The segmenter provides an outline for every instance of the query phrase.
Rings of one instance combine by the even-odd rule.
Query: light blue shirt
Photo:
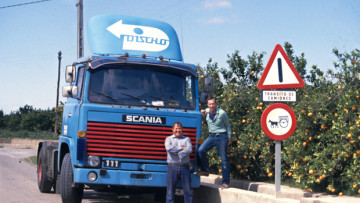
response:
[[[205,119],[208,125],[209,132],[212,134],[217,133],[227,133],[228,138],[230,139],[231,137],[231,126],[229,118],[225,111],[219,108],[216,108],[216,114],[213,120],[210,117],[210,110],[208,107],[206,110],[206,114]]]
[[[186,137],[187,136],[181,135],[179,138],[174,135],[171,135],[166,138],[165,142],[165,146],[167,153],[167,161],[168,163],[179,164],[185,164],[190,163],[190,156],[189,156],[192,151],[192,146],[190,138]],[[183,150],[182,147],[187,147]]]

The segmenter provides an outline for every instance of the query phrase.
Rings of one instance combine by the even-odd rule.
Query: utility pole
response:
[[[83,31],[83,0],[79,0],[77,4],[76,4],[78,16],[77,14],[77,25],[78,23],[77,30],[77,44],[78,42],[77,49],[77,58],[79,58],[83,57],[84,53],[84,48]]]
[[[61,61],[62,57],[62,53],[60,50],[58,53],[58,72],[57,89],[57,97],[56,101],[55,116],[55,123],[54,132],[56,135],[57,131],[57,125],[58,111],[59,97],[59,93],[60,77]]]

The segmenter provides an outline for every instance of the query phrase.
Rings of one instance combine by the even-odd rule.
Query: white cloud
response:
[[[225,0],[209,0],[204,3],[204,7],[207,9],[225,8],[231,8],[232,6],[232,5],[229,1]]]
[[[197,20],[201,23],[206,24],[223,24],[226,20],[225,18],[221,17],[212,17],[214,18],[207,19],[203,19]]]

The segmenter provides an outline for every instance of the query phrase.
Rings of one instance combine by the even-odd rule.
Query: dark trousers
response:
[[[191,191],[191,182],[190,171],[189,166],[183,166],[173,165],[169,164],[167,167],[167,190],[166,203],[174,203],[175,199],[175,194],[176,184],[179,179],[181,179],[182,186],[184,194],[184,202],[187,203],[192,203],[193,201],[193,197]]]
[[[215,146],[216,146],[220,155],[222,168],[223,180],[222,179],[223,184],[229,184],[230,180],[230,165],[227,152],[228,144],[228,138],[226,133],[221,133],[218,135],[214,134],[210,134],[208,138],[203,142],[199,148],[198,153],[200,160],[201,165],[201,169],[204,171],[209,171],[209,166],[208,159],[206,154],[209,150]]]

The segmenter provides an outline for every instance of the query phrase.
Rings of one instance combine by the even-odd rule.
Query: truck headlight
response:
[[[88,180],[90,180],[92,182],[96,181],[98,177],[96,172],[91,171],[91,172],[88,173]]]
[[[87,157],[89,158],[87,159],[89,166],[93,167],[97,167],[99,165],[100,161],[100,157],[99,156],[95,156],[91,155]]]

